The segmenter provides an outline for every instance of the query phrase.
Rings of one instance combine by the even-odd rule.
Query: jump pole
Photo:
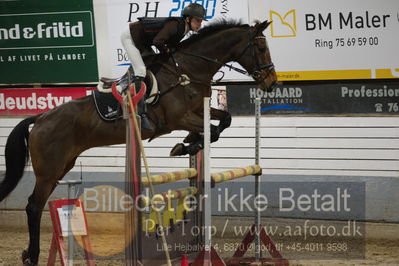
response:
[[[133,126],[132,133],[134,130],[140,153],[142,157],[144,163],[145,169],[146,174],[150,190],[151,198],[155,193],[154,188],[150,177],[150,173],[147,160],[141,136],[140,126],[138,124],[136,112],[131,94],[130,95],[130,91],[127,95],[128,103],[130,108],[131,114],[131,119],[133,122]],[[159,225],[159,230],[162,241],[166,259],[166,263],[168,266],[172,266],[165,235],[164,232],[163,225],[161,224],[162,220],[160,213],[157,210],[156,214]],[[134,85],[134,91],[135,91]]]
[[[129,243],[126,252],[126,265],[132,266],[141,265],[140,259],[139,244],[141,241],[138,236],[138,229],[142,227],[140,217],[134,205],[140,193],[141,179],[139,173],[141,169],[139,167],[140,157],[140,153],[144,163],[146,175],[150,190],[151,197],[155,194],[154,189],[150,175],[147,159],[142,140],[140,127],[136,113],[137,103],[144,95],[146,91],[146,87],[144,82],[142,82],[140,91],[136,93],[135,85],[131,84],[128,91],[122,96],[118,92],[115,81],[112,85],[112,92],[114,96],[124,108],[124,118],[127,118],[126,125],[127,146],[126,153],[126,174],[127,186],[126,190],[129,195],[133,194],[133,208],[127,212],[125,219],[125,223],[128,224],[128,233],[125,237],[125,243]],[[163,227],[161,223],[162,219],[160,213],[156,210],[156,215],[159,225],[160,223],[159,230],[166,259],[167,266],[171,266],[171,262]],[[130,244],[129,236],[135,236]],[[132,223],[134,232],[132,230]]]
[[[261,215],[260,208],[256,205],[254,216],[255,220],[252,228],[244,238],[241,244],[235,252],[232,259],[227,261],[227,265],[240,265],[243,263],[249,264],[254,262],[256,265],[270,262],[277,266],[287,266],[289,265],[287,260],[283,258],[270,237],[262,226],[261,223]],[[259,165],[260,161],[260,129],[261,107],[261,99],[257,97],[254,101],[255,105],[255,165]],[[261,183],[260,178],[262,171],[254,173],[255,179],[255,199],[259,199]],[[255,258],[246,258],[243,257],[248,249],[251,242],[255,241]],[[270,259],[262,258],[262,243],[266,246],[270,246],[270,250],[268,250],[272,258]]]
[[[205,229],[204,246],[206,251],[210,251],[212,246],[211,231],[211,226],[212,222],[211,217],[211,186],[212,178],[210,172],[210,98],[206,97],[204,99],[204,147],[203,151],[204,155],[203,161],[204,169],[204,191],[206,195],[204,205],[205,212],[204,223]],[[256,98],[255,101],[255,165],[258,166],[260,162],[260,118],[261,114],[260,107],[260,98]],[[255,236],[255,260],[259,261],[262,255],[261,252],[261,243],[260,234],[258,233]],[[260,232],[261,222],[261,215],[260,208],[255,208],[255,219],[254,223],[257,229],[256,232]],[[260,193],[260,175],[261,171],[258,171],[258,174],[255,174],[255,199],[257,199]],[[205,257],[205,262],[210,262],[210,257]],[[206,252],[206,256],[210,256],[210,252]]]
[[[137,114],[129,113],[129,105],[126,93],[123,98],[123,107],[124,119],[126,119],[126,149],[125,180],[125,191],[131,198],[134,202],[140,191],[141,183],[138,177],[141,176],[140,150],[136,135],[135,127],[132,116]],[[133,205],[132,208],[125,213],[125,227],[127,232],[125,234],[125,243],[126,247],[125,254],[125,266],[141,266],[141,253],[139,252],[141,239],[132,236],[138,236],[139,229],[141,225],[141,213],[137,212]],[[136,123],[140,124],[140,120]]]
[[[62,180],[58,181],[58,185],[67,185],[68,187],[68,195],[67,199],[71,199],[75,198],[75,186],[77,185],[81,185],[82,183],[82,175],[80,180]],[[74,255],[74,238],[73,234],[69,233],[68,236],[68,266],[72,266],[73,265]],[[72,224],[71,220],[72,218],[70,215],[68,222],[68,231],[72,232]]]
[[[255,101],[255,165],[259,165],[260,163],[260,118],[261,114],[260,109],[260,98],[256,98]],[[262,256],[261,249],[261,245],[260,234],[258,233],[255,236],[255,261],[258,262]],[[255,219],[254,223],[257,229],[257,231],[260,232],[261,222],[261,215],[260,208],[256,207],[255,210]],[[255,199],[259,199],[258,198],[260,194],[260,175],[258,174],[256,175],[255,176]]]
[[[255,165],[214,174],[210,174],[210,98],[204,98],[204,142],[203,155],[200,160],[202,164],[202,170],[197,167],[199,176],[203,177],[202,187],[202,192],[204,196],[203,222],[204,230],[203,242],[204,248],[198,255],[196,259],[190,266],[196,266],[211,265],[215,266],[236,265],[259,265],[265,263],[271,262],[279,266],[284,266],[288,265],[288,261],[282,257],[280,253],[276,248],[272,240],[261,224],[261,213],[259,208],[255,208],[254,219],[255,221],[252,228],[244,238],[241,244],[235,252],[232,259],[225,262],[222,260],[212,246],[211,229],[211,184],[223,182],[251,175],[255,175],[255,198],[258,199],[260,194],[260,178],[262,171],[259,165],[260,161],[260,119],[261,115],[260,106],[260,100],[258,97],[255,101]],[[255,258],[245,258],[243,257],[253,241],[255,241]],[[261,247],[263,243],[266,246],[270,246],[269,254],[273,257],[270,259],[262,258]],[[198,153],[195,160],[192,156],[190,163],[192,168],[194,163],[198,163]]]
[[[210,134],[211,136],[210,127],[210,97],[205,97],[203,101],[204,121],[204,147],[202,153],[198,153],[195,160],[191,160],[191,163],[197,164],[197,170],[198,168],[198,157],[200,157],[201,170],[198,171],[198,175],[203,177],[197,181],[199,181],[199,185],[202,190],[203,204],[203,208],[200,212],[202,213],[200,219],[202,222],[202,226],[204,234],[201,243],[203,245],[195,260],[190,266],[226,266],[225,262],[220,257],[212,245],[212,236],[211,238],[212,230],[212,220],[211,216],[212,212],[211,193],[212,177],[210,171]]]
[[[204,158],[203,162],[204,168],[204,193],[205,191],[204,208],[205,214],[204,221],[204,234],[205,232],[204,241],[205,254],[204,261],[204,265],[209,266],[211,265],[211,250],[212,246],[211,229],[212,220],[211,217],[211,186],[210,163],[210,97],[205,97],[203,102],[204,108]]]

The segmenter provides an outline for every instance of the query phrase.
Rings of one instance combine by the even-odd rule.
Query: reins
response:
[[[174,59],[173,55],[170,56],[172,56],[175,67],[174,68],[168,64],[164,64],[163,67],[170,72],[174,74],[178,77],[178,80],[174,83],[171,84],[168,89],[160,93],[159,96],[160,97],[168,93],[173,90],[173,89],[179,85],[183,86],[184,87],[189,84],[192,83],[200,84],[205,86],[208,87],[211,83],[206,82],[199,80],[191,79],[188,75],[181,72],[179,68]]]
[[[187,51],[182,50],[180,51],[179,49],[178,53],[180,53],[203,59],[203,60],[217,64],[221,66],[225,66],[229,68],[245,75],[248,75],[248,72],[244,70],[233,66],[233,65],[225,63],[220,62],[216,59],[212,59],[212,58],[201,55]]]
[[[165,91],[159,94],[160,97],[165,94],[169,92],[174,88],[179,85],[185,86],[191,83],[195,83],[207,86],[211,84],[217,84],[223,79],[224,75],[215,81],[206,82],[199,80],[192,79],[186,74],[182,73],[181,69],[176,60],[174,54],[179,53],[195,57],[218,65],[226,67],[237,72],[253,78],[258,82],[263,81],[267,76],[262,77],[262,71],[267,70],[269,71],[275,68],[273,63],[265,64],[261,65],[255,53],[255,45],[254,41],[257,39],[265,39],[265,36],[259,36],[251,37],[251,30],[248,31],[249,36],[249,40],[247,45],[243,49],[236,60],[239,60],[246,52],[250,48],[252,48],[252,55],[256,60],[256,66],[251,73],[247,71],[236,67],[231,64],[221,62],[215,59],[199,54],[184,50],[178,50],[170,54],[172,60],[174,65],[174,68],[167,64],[163,65],[166,69],[175,74],[179,77],[177,82],[174,83]]]
[[[263,39],[267,38],[263,36],[259,36],[252,38],[250,29],[249,32],[249,41],[248,43],[241,52],[236,60],[239,60],[251,46],[252,48],[252,54],[255,59],[256,57],[257,67],[251,72],[244,70],[236,67],[231,64],[219,62],[217,59],[215,59],[202,55],[183,50],[179,50],[175,52],[184,54],[203,59],[203,60],[217,64],[221,66],[221,67],[224,66],[239,73],[252,77],[256,80],[260,78],[260,72],[265,69],[269,70],[269,71],[273,69],[274,68],[274,64],[272,62],[268,64],[260,65],[258,59],[255,55],[254,40],[259,39]],[[220,81],[223,77],[223,75],[221,78],[216,81],[216,83]],[[174,61],[173,55],[172,53],[172,57]]]

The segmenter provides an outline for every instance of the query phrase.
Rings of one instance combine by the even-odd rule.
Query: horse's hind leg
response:
[[[37,265],[40,251],[40,226],[42,213],[45,205],[49,197],[57,185],[58,180],[62,179],[69,170],[74,166],[76,158],[73,158],[65,167],[47,164],[40,164],[41,168],[35,167],[36,178],[36,182],[34,190],[31,196],[29,197],[26,211],[28,219],[29,235],[29,246],[27,250],[23,251],[22,258],[24,265]],[[57,171],[52,171],[52,170],[60,169]]]
[[[22,255],[22,258],[24,265],[37,265],[40,249],[40,225],[43,209],[46,203],[48,198],[54,189],[56,185],[57,180],[50,178],[44,178],[38,175],[36,183],[34,190],[32,194],[28,200],[28,204],[26,208],[27,218],[28,216],[29,238],[29,245],[28,250],[24,251]]]

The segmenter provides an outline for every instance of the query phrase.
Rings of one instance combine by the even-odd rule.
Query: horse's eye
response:
[[[259,51],[263,53],[264,52],[266,51],[267,47],[266,42],[263,40],[259,40],[258,42],[257,40],[256,46],[258,47]]]

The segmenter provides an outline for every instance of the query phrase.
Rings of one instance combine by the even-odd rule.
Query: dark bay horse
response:
[[[184,139],[189,145],[178,144],[172,151],[172,155],[194,153],[201,148],[201,139],[198,134],[203,131],[203,97],[211,95],[211,81],[216,72],[226,63],[232,61],[238,62],[263,90],[271,90],[276,82],[277,78],[263,31],[268,27],[269,21],[259,22],[253,26],[245,25],[232,21],[218,21],[204,28],[180,44],[175,54],[162,61],[149,66],[157,78],[161,94],[158,104],[149,108],[148,115],[156,130],[153,134],[143,134],[143,139],[154,138],[175,130],[185,130],[191,133]],[[0,202],[14,189],[23,175],[25,166],[30,154],[36,180],[35,186],[26,208],[29,230],[29,247],[21,254],[24,265],[37,265],[39,256],[40,222],[43,209],[58,180],[62,179],[73,167],[78,156],[84,151],[93,147],[125,143],[125,120],[117,120],[111,123],[102,121],[96,111],[92,97],[88,96],[65,104],[42,114],[24,119],[13,130],[8,138],[5,150],[6,166],[5,176],[0,185]],[[212,127],[212,141],[217,140],[219,134],[230,125],[231,118],[229,113],[212,109],[210,117],[220,119],[220,125]],[[190,79],[189,84],[182,85],[178,81],[183,73]],[[28,127],[35,124],[30,132]]]

